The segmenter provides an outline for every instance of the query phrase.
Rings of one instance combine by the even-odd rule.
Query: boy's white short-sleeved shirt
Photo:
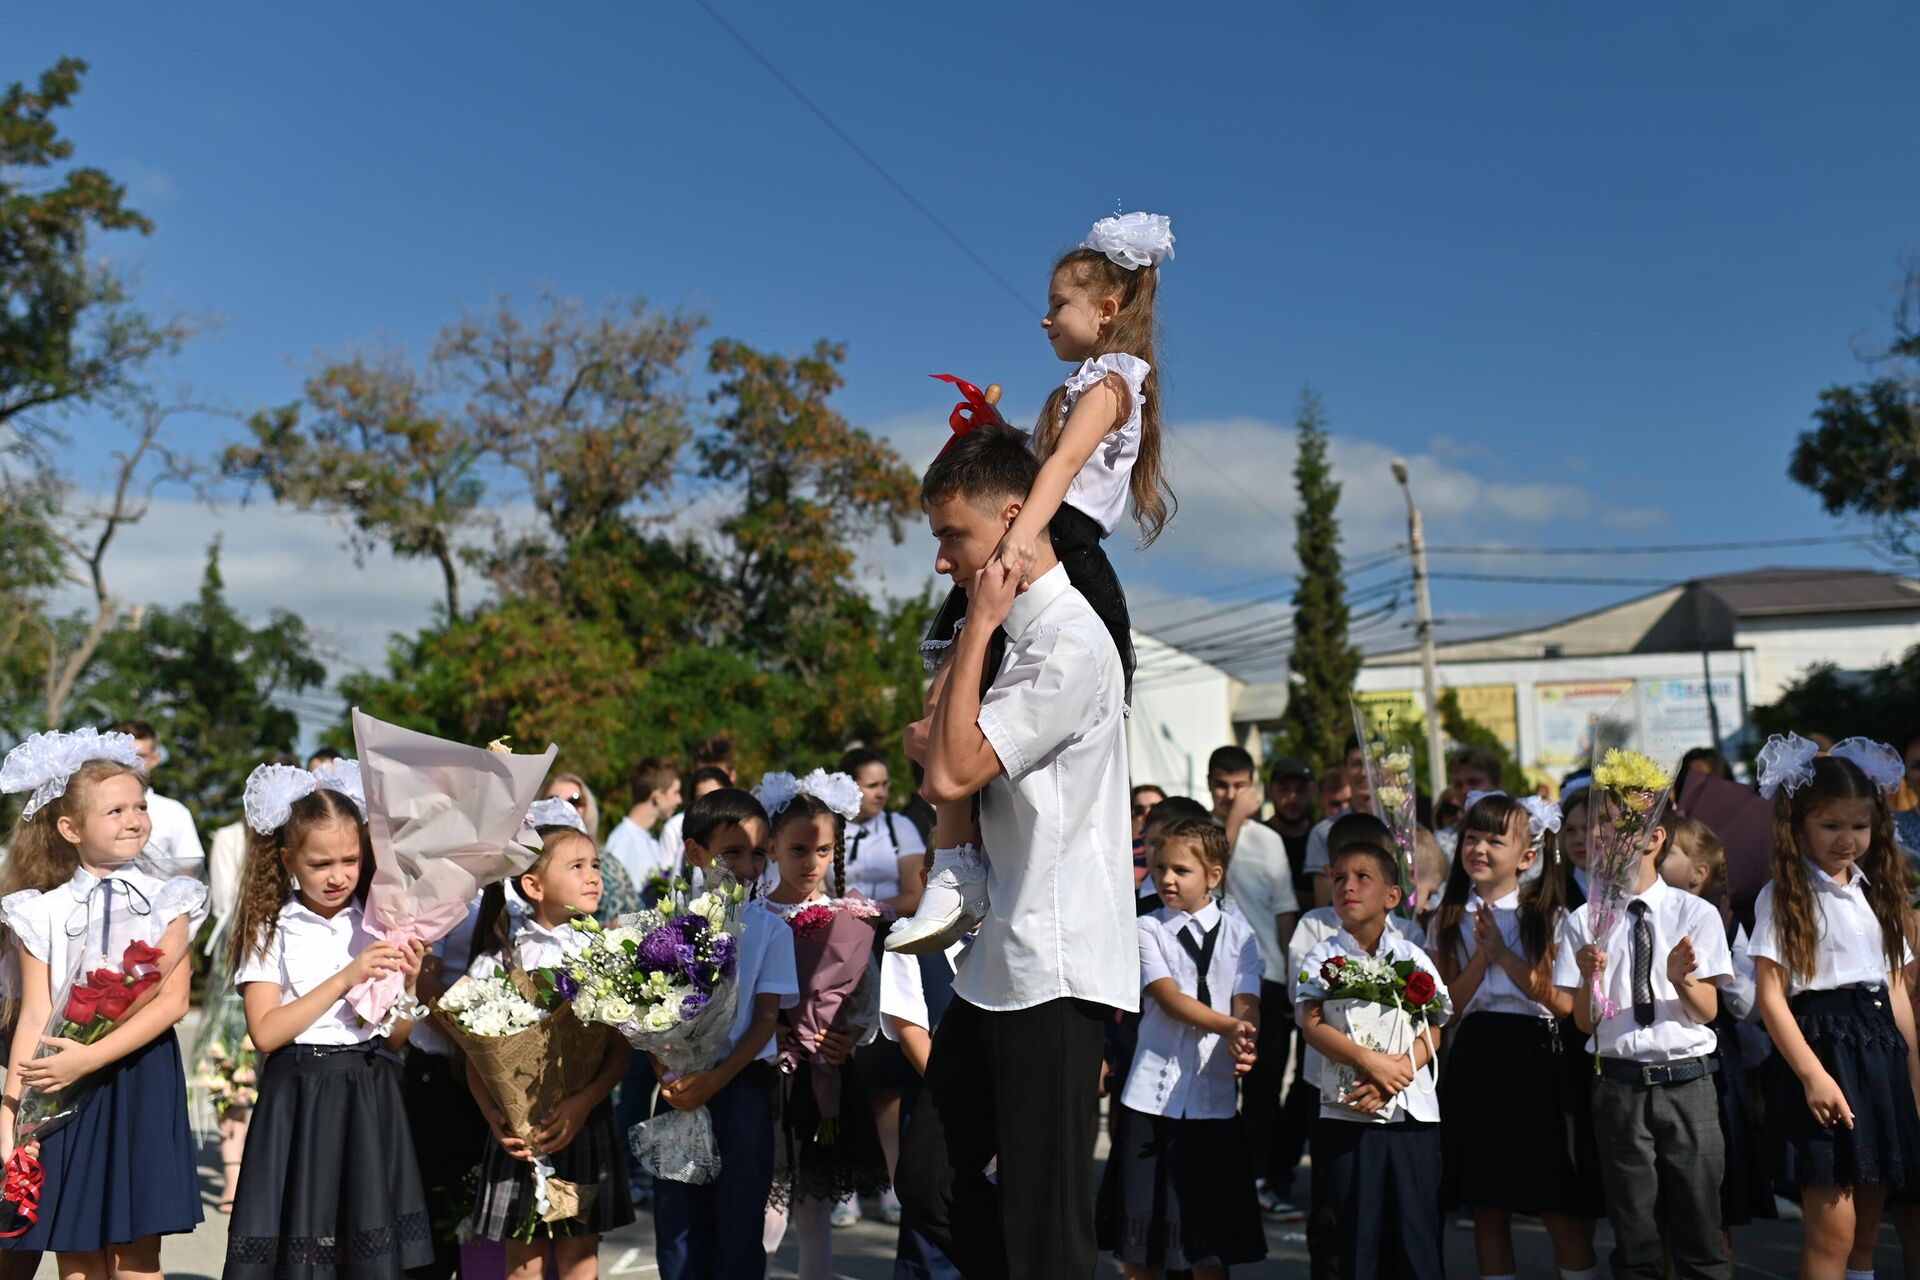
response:
[[[1731,954],[1718,910],[1704,900],[1672,887],[1656,876],[1651,887],[1621,903],[1618,919],[1602,946],[1608,959],[1602,988],[1617,1007],[1614,1016],[1601,1019],[1587,1049],[1601,1056],[1654,1065],[1713,1054],[1718,1038],[1711,1026],[1694,1022],[1681,1005],[1678,992],[1667,976],[1667,956],[1683,937],[1691,939],[1695,957],[1694,978],[1716,982],[1731,975]],[[1650,1026],[1640,1027],[1634,1015],[1632,985],[1632,925],[1628,904],[1645,900],[1652,937],[1650,984],[1654,1000],[1654,1018]],[[1577,992],[1585,991],[1578,967],[1578,952],[1594,941],[1591,902],[1575,911],[1562,925],[1553,971],[1556,987]]]
[[[1235,1115],[1237,1090],[1232,1055],[1224,1037],[1171,1016],[1158,1001],[1143,995],[1141,1020],[1134,1058],[1120,1096],[1123,1105],[1138,1112],[1189,1119],[1225,1119]],[[1198,999],[1198,962],[1179,939],[1183,933],[1203,947],[1207,931],[1218,929],[1208,970],[1209,1006],[1217,1012],[1231,1014],[1234,995],[1259,996],[1265,966],[1256,933],[1248,923],[1211,902],[1192,914],[1166,906],[1137,920],[1142,989],[1163,978],[1172,980],[1181,993]]]
[[[881,958],[880,999],[881,1029],[888,1039],[898,1041],[901,1024],[930,1029],[931,1019],[926,999],[920,957],[896,952],[885,952]],[[957,970],[958,961],[968,945],[964,938],[947,948],[942,957],[949,967]]]
[[[746,908],[736,967],[739,996],[729,1044],[737,1048],[753,1021],[757,995],[778,995],[781,1009],[790,1009],[798,1005],[800,996],[792,931],[787,922],[761,899]],[[771,1061],[777,1056],[776,1034],[756,1053],[756,1060]]]
[[[1344,926],[1307,951],[1297,975],[1293,996],[1295,1003],[1327,1000],[1327,992],[1318,975],[1327,962],[1336,956],[1410,961],[1432,978],[1442,999],[1431,1018],[1433,1027],[1443,1026],[1449,1018],[1444,999],[1446,987],[1429,955],[1397,930],[1402,923],[1389,916],[1376,950],[1369,954]],[[1343,1105],[1321,1102],[1321,1118],[1363,1123],[1386,1124],[1402,1119],[1433,1123],[1441,1120],[1435,1083],[1437,1064],[1431,1061],[1417,1073],[1412,1084],[1393,1099],[1398,1105],[1369,1115]],[[1319,1065],[1307,1078],[1317,1086],[1320,1078]],[[1308,1056],[1321,1065],[1324,1058],[1308,1049]]]

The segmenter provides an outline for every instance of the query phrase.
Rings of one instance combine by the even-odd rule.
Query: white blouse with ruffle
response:
[[[80,867],[66,884],[50,891],[26,890],[0,898],[0,917],[27,951],[48,965],[51,985],[56,992],[84,967],[119,967],[127,946],[136,941],[158,947],[173,920],[187,915],[190,938],[208,910],[208,888],[190,876],[159,877],[128,863],[103,879]]]
[[[1126,516],[1130,493],[1130,477],[1141,446],[1143,386],[1152,366],[1136,357],[1126,353],[1110,353],[1087,359],[1065,382],[1067,394],[1063,407],[1063,420],[1083,393],[1115,373],[1125,381],[1131,393],[1130,412],[1125,424],[1108,433],[1070,484],[1065,501],[1100,523],[1104,536],[1110,536]]]

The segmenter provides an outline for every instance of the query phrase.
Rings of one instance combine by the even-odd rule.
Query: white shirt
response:
[[[877,901],[896,897],[903,891],[898,858],[923,854],[927,851],[918,831],[911,821],[900,815],[883,811],[871,818],[848,824],[845,866],[848,886]]]
[[[212,914],[218,924],[223,925],[230,917],[236,902],[244,866],[248,832],[242,821],[218,829],[212,836],[208,852],[207,865]]]
[[[1067,394],[1062,406],[1063,422],[1082,393],[1116,373],[1128,384],[1132,412],[1125,423],[1108,433],[1070,484],[1064,500],[1099,523],[1105,536],[1110,536],[1126,516],[1130,493],[1130,477],[1139,452],[1142,430],[1143,384],[1152,366],[1127,353],[1110,353],[1087,359],[1065,382]]]
[[[1008,638],[1006,657],[983,701],[977,722],[1004,769],[981,793],[981,827],[989,857],[990,910],[956,977],[955,995],[982,1010],[1012,1011],[1063,998],[1077,998],[1133,1012],[1139,1005],[1123,678],[1117,652],[1106,628],[1057,563],[1015,599],[1004,628]]]
[[[880,999],[881,1029],[889,1040],[899,1041],[899,1028],[904,1024],[930,1030],[932,1020],[927,1002],[920,956],[885,951],[882,957]],[[965,938],[950,945],[941,956],[950,969],[957,969],[959,960],[969,944]]]
[[[1731,945],[1731,974],[1720,986],[1720,1006],[1735,1022],[1743,1022],[1753,1015],[1757,997],[1756,967],[1751,956],[1749,936],[1744,926],[1736,925],[1735,935]]]
[[[1321,969],[1333,956],[1387,958],[1395,962],[1410,960],[1433,979],[1439,992],[1447,990],[1428,954],[1397,930],[1403,923],[1388,916],[1376,950],[1369,952],[1343,927],[1307,952],[1293,992],[1296,1005],[1310,1001],[1325,1002],[1328,993],[1318,977]],[[1321,1118],[1354,1122],[1384,1124],[1406,1119],[1437,1124],[1441,1116],[1434,1086],[1436,1065],[1430,1061],[1415,1076],[1414,1081],[1377,1113],[1363,1113],[1341,1104],[1321,1102]],[[1436,1028],[1447,1021],[1447,1009],[1442,1005],[1430,1018]],[[1321,1078],[1318,1065],[1307,1079],[1318,1087]],[[1308,1050],[1308,1056],[1323,1063],[1324,1059]]]
[[[297,896],[280,910],[273,935],[262,950],[257,941],[233,976],[237,988],[259,981],[274,984],[280,989],[282,1007],[307,994],[344,969],[352,959],[378,938],[365,928],[360,906],[351,902],[329,919],[312,912]],[[343,1046],[362,1043],[374,1037],[378,1028],[363,1021],[343,996],[292,1039],[297,1044]]]
[[[1587,1047],[1601,1056],[1648,1064],[1670,1062],[1710,1054],[1717,1048],[1717,1036],[1710,1026],[1694,1021],[1684,1009],[1666,970],[1667,955],[1683,936],[1692,940],[1696,959],[1694,978],[1715,981],[1731,974],[1731,959],[1722,921],[1709,902],[1672,887],[1656,876],[1650,888],[1620,904],[1617,920],[1602,947],[1608,959],[1602,988],[1618,1008],[1613,1017],[1601,1019]],[[1649,1027],[1638,1027],[1632,1007],[1632,901],[1646,901],[1652,938],[1651,988],[1654,999],[1654,1021]],[[1577,952],[1594,940],[1591,921],[1592,903],[1577,909],[1562,925],[1554,965],[1554,984],[1583,998],[1585,989],[1578,969]]]
[[[1816,935],[1814,953],[1815,971],[1811,978],[1795,973],[1789,976],[1789,997],[1808,990],[1826,990],[1852,986],[1878,986],[1888,982],[1889,968],[1883,946],[1881,926],[1866,896],[1867,878],[1857,865],[1845,886],[1810,861],[1805,865],[1811,887]],[[1750,956],[1769,959],[1787,969],[1787,963],[1774,912],[1775,884],[1771,882],[1762,888],[1755,902],[1754,926],[1749,947]],[[1904,964],[1912,961],[1912,951],[1903,945]]]
[[[136,862],[121,866],[103,880],[81,867],[66,884],[49,891],[23,890],[0,899],[0,917],[27,951],[47,965],[53,994],[82,970],[103,967],[121,968],[127,945],[136,941],[158,946],[174,919],[188,916],[187,936],[191,941],[207,911],[207,888],[190,877],[160,877],[149,873]]]
[[[617,858],[632,878],[636,887],[643,889],[652,875],[671,870],[673,864],[665,858],[661,841],[629,817],[623,817],[608,837],[603,847],[603,853]]]
[[[1501,965],[1489,963],[1473,996],[1464,1007],[1455,1011],[1456,1023],[1476,1012],[1516,1014],[1545,1018],[1554,1017],[1550,1010],[1527,995]],[[1508,949],[1518,956],[1525,957],[1527,951],[1522,941],[1518,889],[1488,904],[1476,891],[1469,894],[1459,932],[1459,961],[1463,967],[1476,955],[1475,921],[1481,912],[1490,910]],[[1559,929],[1557,920],[1548,933],[1550,946]]]
[[[588,939],[584,933],[568,922],[552,929],[528,915],[514,928],[512,946],[514,963],[524,971],[559,967],[571,956],[585,949]],[[472,975],[483,979],[503,972],[502,956],[489,952],[474,957],[467,971]]]
[[[800,998],[792,930],[777,912],[766,909],[763,901],[743,912],[744,928],[739,938],[736,969],[739,997],[729,1043],[737,1049],[753,1021],[756,996],[766,994],[778,995],[780,1009],[796,1008]],[[758,1061],[773,1061],[777,1056],[778,1028],[755,1055]]]
[[[201,876],[205,861],[205,853],[190,813],[183,803],[149,790],[147,797],[148,811],[152,824],[149,841],[141,857],[151,873],[163,877],[175,875]]]
[[[1308,910],[1301,916],[1288,949],[1288,979],[1290,988],[1305,966],[1307,956],[1321,943],[1338,934],[1342,927],[1335,908],[1327,906]],[[1389,914],[1387,921],[1387,929],[1423,948],[1428,944],[1426,934],[1417,921]],[[1300,1071],[1302,1076],[1317,1086],[1325,1060],[1313,1047],[1304,1045]]]
[[[685,810],[680,810],[671,815],[662,826],[659,842],[663,864],[672,868],[672,873],[677,879],[686,876],[684,860],[684,830]]]
[[[1194,1119],[1226,1119],[1235,1115],[1237,1090],[1231,1047],[1224,1037],[1198,1028],[1169,1014],[1158,1001],[1144,995],[1145,987],[1160,979],[1171,978],[1183,994],[1198,998],[1198,963],[1178,939],[1183,932],[1202,944],[1207,930],[1218,928],[1208,972],[1209,1007],[1230,1015],[1234,995],[1259,996],[1264,966],[1260,945],[1252,928],[1209,902],[1193,915],[1167,906],[1136,920],[1143,997],[1137,1047],[1121,1096],[1123,1106],[1147,1114]]]
[[[1285,984],[1289,978],[1286,953],[1280,945],[1277,915],[1298,914],[1300,907],[1292,881],[1284,843],[1275,831],[1251,820],[1242,827],[1228,866],[1223,888],[1252,927],[1262,955],[1265,981]]]
[[[1329,865],[1329,832],[1336,819],[1325,819],[1315,825],[1309,833],[1302,871],[1306,873],[1326,873]]]

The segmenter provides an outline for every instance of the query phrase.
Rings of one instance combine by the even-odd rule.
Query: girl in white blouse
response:
[[[1457,852],[1434,923],[1435,960],[1454,1004],[1454,1041],[1440,1085],[1444,1168],[1442,1203],[1472,1208],[1479,1273],[1490,1280],[1517,1273],[1511,1221],[1515,1212],[1539,1216],[1553,1243],[1560,1273],[1568,1277],[1596,1275],[1592,1216],[1596,1209],[1598,1170],[1580,1167],[1570,1138],[1578,1095],[1571,1088],[1558,1019],[1572,1013],[1573,996],[1555,988],[1551,977],[1556,933],[1564,915],[1569,871],[1555,844],[1559,809],[1534,800],[1535,808],[1498,791],[1473,798],[1459,826]],[[1523,886],[1522,873],[1545,859],[1543,872]],[[1497,1145],[1484,1140],[1495,1130],[1507,1136]]]
[[[241,990],[250,1035],[262,1058],[259,1089],[235,1195],[223,1280],[321,1280],[349,1272],[357,1280],[396,1280],[402,1271],[432,1262],[431,1225],[400,1093],[398,1047],[412,1026],[404,1012],[387,1026],[369,1025],[345,998],[358,983],[401,971],[411,1007],[425,947],[415,941],[404,948],[377,939],[364,925],[361,908],[374,865],[356,774],[313,773],[283,765],[262,765],[249,777],[245,799],[250,844],[230,940],[235,985]]]
[[[1210,819],[1188,819],[1168,825],[1153,841],[1149,869],[1163,906],[1137,920],[1143,1001],[1137,1049],[1113,1113],[1112,1149],[1099,1192],[1096,1227],[1100,1248],[1113,1250],[1131,1280],[1157,1276],[1164,1270],[1191,1270],[1198,1280],[1219,1280],[1230,1265],[1260,1261],[1266,1251],[1250,1160],[1236,1109],[1236,1079],[1251,1067],[1257,1039],[1263,961],[1257,937],[1244,919],[1224,911],[1215,899],[1229,860],[1224,831]]]
[[[9,840],[0,907],[19,977],[4,1104],[0,1109],[0,1151],[11,1175],[23,1172],[35,1154],[44,1173],[36,1219],[17,1202],[5,1227],[25,1229],[3,1245],[22,1252],[57,1251],[61,1275],[91,1279],[160,1275],[160,1235],[189,1232],[201,1219],[180,1049],[173,1029],[188,1007],[190,967],[181,963],[206,904],[206,888],[190,878],[159,878],[134,866],[150,836],[145,780],[127,734],[37,734],[10,753],[0,771],[6,791],[33,791]],[[58,1129],[49,1124],[15,1145],[21,1106],[65,1094],[55,1108],[74,1112]],[[60,1026],[49,1025],[60,1000]]]
[[[1767,1126],[1780,1160],[1775,1172],[1801,1186],[1804,1222],[1801,1274],[1812,1278],[1870,1273],[1882,1212],[1889,1194],[1908,1195],[1920,1189],[1920,1071],[1911,1006],[1894,994],[1911,958],[1905,939],[1906,885],[1904,859],[1895,846],[1883,791],[1898,787],[1905,768],[1891,748],[1851,738],[1819,758],[1812,743],[1791,735],[1771,739],[1761,754],[1763,793],[1771,791],[1776,813],[1771,881],[1758,895],[1749,951],[1756,968],[1757,1004],[1778,1052],[1768,1062]]]

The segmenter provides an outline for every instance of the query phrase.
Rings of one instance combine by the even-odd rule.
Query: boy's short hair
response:
[[[920,494],[923,508],[961,495],[977,504],[1026,500],[1041,467],[1022,432],[1003,426],[981,426],[953,439],[924,475]]]
[[[1250,753],[1237,745],[1227,745],[1216,749],[1211,753],[1208,764],[1208,776],[1247,774],[1252,776],[1255,772],[1255,764]]]
[[[113,726],[110,731],[128,734],[137,741],[144,740],[157,741],[158,736],[154,726],[149,722],[137,719],[126,719]]]
[[[730,738],[723,736],[716,736],[694,743],[691,749],[691,756],[696,766],[728,766],[733,763],[734,749]]]
[[[722,788],[731,788],[735,781],[722,769],[716,766],[707,765],[696,769],[689,780],[689,790],[697,790],[704,783],[715,783]]]
[[[1367,842],[1356,841],[1329,855],[1328,870],[1330,876],[1340,863],[1356,858],[1366,858],[1374,861],[1384,880],[1395,887],[1399,886],[1399,867],[1397,858],[1386,848]]]
[[[1445,881],[1450,867],[1446,856],[1434,834],[1424,826],[1416,830],[1414,853],[1414,868],[1417,879],[1437,884]]]
[[[345,759],[343,752],[336,748],[322,745],[311,752],[308,758],[311,761],[328,761]]]
[[[650,756],[642,759],[633,765],[629,774],[630,802],[634,804],[646,803],[656,792],[666,789],[678,778],[678,771],[673,762],[659,756]]]
[[[1192,841],[1198,848],[1202,859],[1207,865],[1226,869],[1230,858],[1225,830],[1210,817],[1198,818],[1184,817],[1158,828],[1152,843],[1156,848],[1172,841]]]
[[[1497,785],[1500,781],[1502,772],[1499,759],[1490,749],[1469,745],[1457,748],[1447,758],[1448,768],[1469,767],[1478,769]]]
[[[682,829],[684,839],[705,849],[719,830],[730,825],[742,825],[750,819],[757,818],[764,824],[769,820],[762,803],[748,791],[732,787],[725,787],[695,798],[687,807]]]
[[[1383,821],[1370,812],[1356,811],[1341,816],[1329,829],[1327,837],[1329,868],[1334,858],[1350,845],[1365,845],[1392,851],[1396,846],[1391,831]]]
[[[1344,766],[1335,766],[1322,771],[1317,780],[1317,789],[1322,796],[1349,788],[1349,781]]]

